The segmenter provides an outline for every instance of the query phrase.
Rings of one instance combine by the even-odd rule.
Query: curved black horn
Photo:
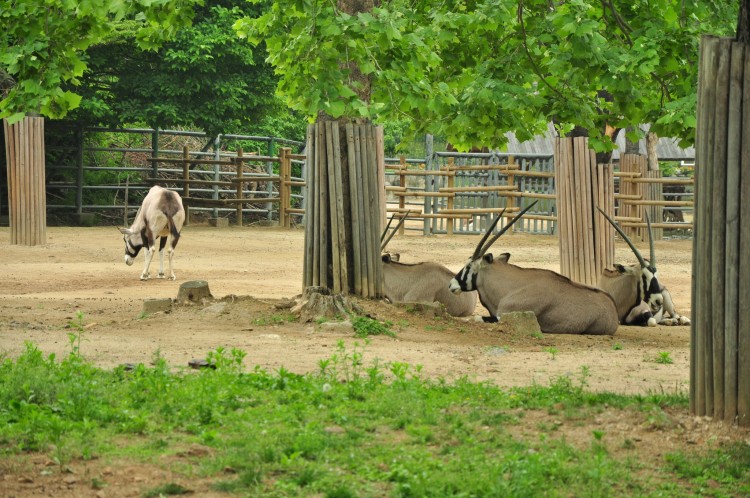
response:
[[[600,208],[597,205],[597,210],[603,215],[616,230],[629,246],[634,253],[638,260],[642,268],[646,268],[648,266],[646,262],[638,250],[629,238],[625,234],[616,222]]]
[[[655,254],[654,241],[653,241],[651,225],[649,216],[647,211],[644,211],[645,215],[648,229],[649,242],[650,246],[650,264],[652,268],[656,268],[655,258]]]
[[[489,237],[499,221],[502,217],[506,209],[504,207],[501,212],[496,218],[491,225],[487,230],[480,241],[476,247],[474,252],[471,258],[473,260],[477,259],[484,254],[481,249],[484,243]]]
[[[396,226],[384,242],[382,242],[381,246],[381,252],[384,251],[387,246],[387,245],[404,222],[407,217],[408,217],[408,212],[401,217],[401,218]],[[394,215],[392,216],[395,216],[395,212]],[[389,224],[390,226],[390,221]],[[382,237],[381,240],[382,241]]]
[[[529,209],[535,205],[539,201],[534,201],[517,214],[508,224],[485,245],[478,257],[482,257],[489,249],[501,235],[511,228],[515,222],[523,216]],[[501,214],[498,218],[502,217],[502,212]]]

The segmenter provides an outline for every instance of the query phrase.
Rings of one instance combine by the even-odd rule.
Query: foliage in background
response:
[[[49,0],[44,2],[2,2],[0,14],[0,75],[3,81],[3,98],[0,102],[0,118],[9,118],[10,123],[19,120],[27,113],[38,113],[49,118],[61,118],[80,104],[80,95],[64,87],[78,84],[87,67],[85,52],[88,48],[107,39],[119,22],[128,21],[134,22],[135,45],[142,49],[152,49],[175,35],[178,30],[192,21],[194,4],[202,4],[202,0],[140,0],[125,2],[114,0],[83,0],[75,2],[60,0]]]
[[[276,83],[272,67],[264,61],[266,54],[262,45],[256,48],[239,42],[231,26],[242,16],[259,15],[266,8],[264,4],[252,5],[242,0],[222,0],[196,9],[193,24],[178,31],[173,40],[163,44],[159,49],[149,52],[138,50],[133,23],[117,23],[117,28],[106,41],[87,50],[88,68],[81,78],[76,92],[83,96],[82,106],[68,117],[90,124],[115,126],[136,125],[167,129],[184,126],[202,130],[212,136],[221,133],[241,133],[257,127],[269,113],[285,114],[284,104],[273,95]]]
[[[364,118],[376,121],[408,119],[411,132],[444,136],[457,147],[486,146],[497,148],[507,142],[504,133],[512,130],[522,142],[545,130],[548,120],[554,120],[562,133],[576,126],[587,128],[596,150],[611,149],[612,143],[604,137],[605,123],[619,127],[651,122],[657,135],[679,137],[684,145],[694,141],[699,36],[703,33],[727,34],[733,30],[738,6],[724,2],[683,2],[678,0],[597,2],[592,0],[552,3],[545,0],[487,0],[479,2],[406,2],[402,0],[380,1],[372,11],[353,16],[341,12],[335,3],[321,0],[304,3],[288,0],[275,3],[261,15],[236,22],[237,33],[254,44],[265,42],[271,61],[280,77],[279,91],[291,106],[313,119],[322,111],[333,117]],[[371,101],[360,100],[352,67],[373,79]],[[604,99],[603,90],[612,98]]]
[[[273,374],[258,368],[246,372],[244,351],[217,349],[206,356],[213,368],[196,371],[177,369],[156,355],[151,363],[103,370],[91,366],[82,355],[84,318],[79,315],[70,324],[71,353],[64,357],[46,356],[30,342],[16,359],[0,359],[0,453],[5,462],[36,452],[46,453],[61,469],[74,460],[155,462],[167,457],[176,466],[169,479],[149,492],[154,496],[174,487],[177,476],[188,490],[192,479],[211,482],[214,490],[254,496],[665,496],[742,496],[750,492],[750,445],[740,444],[718,447],[707,454],[696,452],[665,454],[664,460],[639,458],[639,445],[609,433],[598,424],[588,440],[566,441],[565,425],[585,435],[582,425],[605,411],[615,411],[650,428],[670,435],[670,410],[688,410],[685,395],[627,396],[587,392],[585,370],[578,381],[568,376],[556,379],[547,387],[535,385],[504,391],[488,383],[429,381],[405,363],[364,363],[364,348],[347,349],[341,341],[332,357],[320,362],[319,372],[300,376],[282,368]],[[185,448],[197,445],[211,449],[182,459]],[[107,487],[106,474],[97,485]]]

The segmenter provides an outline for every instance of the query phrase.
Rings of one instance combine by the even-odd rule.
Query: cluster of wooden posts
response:
[[[291,207],[292,187],[304,186],[305,182],[292,180],[291,169],[292,159],[304,159],[305,155],[293,155],[290,148],[281,148],[278,156],[265,156],[254,154],[246,155],[241,148],[236,151],[236,156],[226,159],[201,159],[191,158],[189,149],[184,146],[182,157],[177,158],[153,157],[148,159],[154,163],[168,163],[182,166],[182,178],[147,178],[149,183],[174,184],[182,186],[182,200],[188,212],[188,223],[190,218],[190,207],[224,207],[233,206],[236,210],[235,223],[241,227],[243,223],[243,207],[252,204],[278,203],[279,225],[286,227],[291,227],[291,214],[303,214],[305,210]],[[191,195],[191,187],[208,186],[214,188],[232,189],[235,197],[215,198],[208,198]],[[205,179],[195,178],[196,174],[205,175],[207,171],[193,168],[207,166],[223,168],[235,174],[227,180]],[[245,191],[249,185],[251,191],[256,191],[257,185],[266,182],[274,185],[277,196],[246,196]],[[279,175],[260,172],[267,163],[279,163]]]
[[[303,275],[303,288],[324,287],[338,294],[354,293],[363,297],[380,297],[382,293],[382,269],[380,257],[380,231],[385,216],[382,165],[382,128],[369,125],[346,124],[342,129],[336,121],[326,121],[310,125],[308,130],[307,155],[307,197]],[[341,142],[346,141],[347,147],[343,148]]]
[[[44,119],[40,117],[28,117],[9,126],[7,120],[3,120],[6,143],[6,155],[8,162],[8,203],[11,214],[10,232],[11,244],[16,244],[34,246],[46,243],[46,195],[38,195],[45,192],[45,178]]]

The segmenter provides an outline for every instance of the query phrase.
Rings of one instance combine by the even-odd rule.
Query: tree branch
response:
[[[523,16],[523,0],[520,0],[518,6],[517,15],[522,31],[522,41],[526,56],[529,61],[530,62],[535,73],[548,88],[562,98],[566,97],[557,89],[550,85],[533,59],[527,44],[527,36]]]
[[[602,0],[602,4],[603,12],[610,11],[616,23],[624,35],[626,39],[628,45],[633,46],[632,40],[629,35],[630,32],[632,32],[632,28],[628,24],[615,8],[612,2],[608,0]]]

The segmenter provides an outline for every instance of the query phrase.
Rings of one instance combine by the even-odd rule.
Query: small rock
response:
[[[524,312],[514,312],[501,314],[499,318],[499,323],[508,327],[513,331],[523,336],[532,336],[542,333],[535,314],[529,310]]]
[[[143,313],[150,314],[158,312],[166,312],[170,310],[172,306],[172,300],[169,298],[164,298],[160,299],[150,299],[144,300],[143,307]]]

